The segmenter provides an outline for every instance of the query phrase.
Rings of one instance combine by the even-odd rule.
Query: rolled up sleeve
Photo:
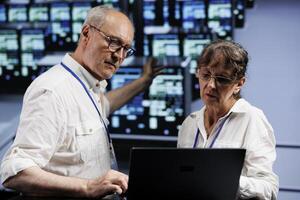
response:
[[[63,118],[63,114],[59,100],[53,92],[46,89],[37,89],[33,91],[29,91],[25,94],[23,106],[20,118],[20,124],[19,124],[15,140],[11,147],[9,148],[4,157],[1,164],[1,183],[3,184],[8,178],[13,176],[25,169],[34,166],[43,167],[48,163],[56,149],[60,139],[62,136],[64,119]]]

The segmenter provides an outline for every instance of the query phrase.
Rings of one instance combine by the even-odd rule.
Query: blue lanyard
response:
[[[63,63],[61,61],[61,64],[73,77],[77,79],[84,89],[89,98],[93,104],[95,108],[96,109],[101,121],[103,124],[105,128],[109,143],[111,144],[112,143],[108,129],[108,128],[104,121],[100,112],[93,99],[85,85],[79,77],[68,67]],[[110,145],[109,145],[111,150],[112,146]]]
[[[221,131],[225,122],[226,120],[227,122],[227,120],[231,114],[231,112],[221,123],[218,128],[216,132],[216,134],[213,140],[209,146],[209,148],[212,148]],[[198,141],[200,133],[199,127],[198,129],[197,127],[197,131],[193,146],[193,148],[196,148]]]

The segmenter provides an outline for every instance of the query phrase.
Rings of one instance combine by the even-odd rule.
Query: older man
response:
[[[105,79],[109,79],[118,69],[126,57],[131,56],[135,51],[130,47],[134,36],[133,25],[127,16],[118,11],[108,7],[99,6],[91,9],[83,25],[78,46],[74,53],[67,53],[60,63],[56,65],[33,81],[27,90],[24,99],[20,122],[15,140],[12,146],[8,151],[1,164],[1,180],[5,187],[11,188],[31,195],[54,196],[99,197],[116,192],[122,195],[127,189],[128,176],[116,170],[116,163],[112,145],[107,128],[107,116],[127,102],[150,85],[154,77],[159,73],[161,69],[152,69],[152,60],[144,66],[144,72],[140,78],[123,87],[105,94],[103,92],[106,85]]]

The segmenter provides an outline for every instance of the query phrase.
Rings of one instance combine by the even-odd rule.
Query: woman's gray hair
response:
[[[83,26],[87,24],[91,24],[97,27],[101,27],[104,23],[105,22],[105,18],[109,12],[113,11],[115,12],[119,12],[119,11],[112,7],[107,5],[100,5],[102,6],[98,6],[94,7],[88,11],[88,13],[84,23]]]

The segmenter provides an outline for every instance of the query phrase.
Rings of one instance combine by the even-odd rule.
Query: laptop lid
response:
[[[232,200],[236,199],[240,176],[245,154],[245,149],[196,149],[162,148],[132,148],[131,153],[129,177],[128,195],[127,200],[177,200]]]

